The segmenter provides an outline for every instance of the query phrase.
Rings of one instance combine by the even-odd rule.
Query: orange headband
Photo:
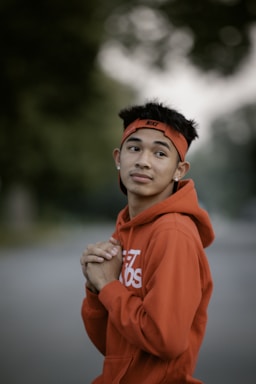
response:
[[[188,147],[187,141],[183,135],[174,129],[170,126],[164,123],[158,121],[147,119],[138,119],[133,122],[124,130],[121,142],[121,147],[128,136],[129,136],[137,130],[140,129],[146,128],[158,130],[163,132],[165,136],[169,138],[172,142],[176,149],[179,154],[181,161],[185,161],[185,155],[187,151]]]

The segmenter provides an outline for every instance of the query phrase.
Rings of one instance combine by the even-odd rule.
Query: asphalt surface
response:
[[[0,248],[0,383],[7,384],[88,384],[101,371],[102,358],[87,338],[80,316],[81,303],[84,296],[84,279],[80,269],[80,256],[87,243],[109,238],[112,228],[111,224],[95,224],[84,228],[71,228],[59,232],[53,237],[36,245],[21,247]],[[215,284],[214,292],[209,309],[209,320],[207,333],[200,355],[195,376],[203,380],[205,384],[255,384],[256,380],[256,255],[256,223],[224,223],[220,220],[215,222],[216,240],[207,252]]]

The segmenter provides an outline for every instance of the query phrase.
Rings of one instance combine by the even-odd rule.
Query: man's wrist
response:
[[[92,292],[93,293],[98,294],[99,293],[97,289],[89,282],[87,280],[86,284],[86,288]]]

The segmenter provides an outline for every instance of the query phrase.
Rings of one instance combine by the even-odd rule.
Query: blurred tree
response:
[[[97,65],[97,54],[104,35],[104,21],[118,1],[112,0],[110,4],[105,4],[100,0],[92,2],[80,0],[69,1],[65,0],[44,0],[34,1],[3,0],[0,5],[0,26],[1,44],[0,75],[2,99],[0,105],[0,183],[2,198],[13,189],[27,188],[35,197],[40,206],[47,204],[79,210],[79,202],[84,202],[86,195],[91,189],[104,185],[112,165],[111,152],[116,134],[114,128],[119,122],[115,115],[118,109],[130,98],[129,92],[105,77]]]
[[[153,65],[164,67],[173,61],[181,54],[186,55],[198,67],[206,71],[211,70],[216,71],[223,75],[230,75],[239,68],[250,52],[251,45],[251,28],[256,24],[256,0],[161,0],[157,1],[149,0],[140,1],[132,0],[120,7],[110,17],[108,25],[108,32],[111,37],[121,42],[129,54],[138,54]]]
[[[255,177],[256,171],[256,156],[255,152],[256,144],[256,131],[255,127],[256,115],[256,104],[252,104],[241,108],[238,110],[216,119],[212,126],[210,143],[205,148],[196,154],[193,159],[193,165],[191,173],[196,182],[201,200],[207,203],[208,208],[228,216],[238,217],[244,215],[250,216],[256,215],[256,181]],[[251,206],[251,213],[247,210]]]

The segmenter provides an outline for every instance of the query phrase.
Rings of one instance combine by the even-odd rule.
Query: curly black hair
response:
[[[160,102],[156,101],[151,101],[141,105],[136,105],[130,106],[121,110],[118,115],[123,121],[123,126],[125,131],[127,126],[137,119],[149,119],[154,120],[165,123],[182,134],[185,138],[187,142],[189,147],[191,143],[194,139],[198,137],[197,130],[197,124],[194,120],[190,120],[186,119],[183,115],[176,110],[164,105]]]

